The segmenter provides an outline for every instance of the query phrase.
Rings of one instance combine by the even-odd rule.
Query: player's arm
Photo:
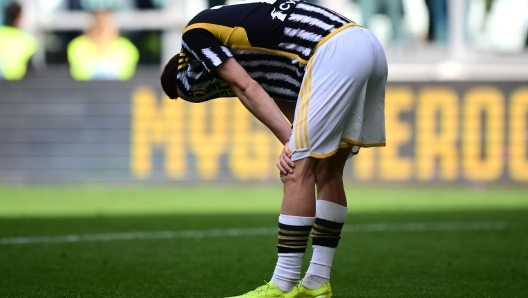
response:
[[[185,29],[182,38],[182,46],[195,56],[196,59],[203,63],[208,70],[216,73],[229,84],[231,88],[236,94],[247,109],[273,132],[278,139],[284,144],[289,141],[290,135],[290,127],[279,110],[265,90],[255,81],[250,77],[242,66],[233,58],[230,51],[216,36],[206,29],[197,27],[190,29]]]
[[[290,139],[290,126],[275,103],[267,93],[256,81],[252,79],[242,66],[233,58],[229,58],[216,68],[217,74],[227,82],[243,104],[250,112],[273,132],[278,139],[285,145]]]
[[[291,154],[289,150],[288,143],[291,135],[290,126],[277,106],[263,88],[255,81],[251,78],[242,66],[233,58],[230,50],[221,43],[212,33],[207,30],[198,28],[188,30],[184,30],[182,45],[185,48],[198,60],[202,62],[209,71],[214,72],[226,81],[247,109],[258,119],[271,130],[278,139],[285,145],[277,163],[277,166],[282,174],[292,173],[294,165],[291,161]]]

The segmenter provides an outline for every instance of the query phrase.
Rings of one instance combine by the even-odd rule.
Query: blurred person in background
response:
[[[429,21],[428,40],[432,42],[441,43],[443,44],[447,42],[448,36],[448,23],[447,4],[447,0],[425,0],[429,13]]]
[[[380,13],[387,16],[391,25],[391,42],[396,43],[403,43],[406,39],[406,34],[403,22],[404,12],[402,0],[356,0],[360,8],[362,17],[362,24],[368,28],[372,27],[371,22],[374,16]]]
[[[113,12],[109,10],[101,10],[93,13],[93,20],[91,25],[84,34],[72,40],[69,44],[67,49],[71,75],[75,80],[128,80],[134,75],[139,58],[139,53],[137,48],[133,45],[131,41],[119,35],[119,31],[114,18]]]
[[[526,36],[526,17],[528,10],[528,0],[468,0],[467,30],[467,34],[470,45],[475,48],[481,50],[509,53],[517,53],[525,50]]]
[[[13,2],[13,0],[0,0],[0,10],[2,13],[0,13],[0,25],[3,25],[4,23],[4,12],[3,14],[5,7],[7,6]]]
[[[208,0],[208,3],[209,7],[213,7],[221,5],[225,5],[226,4],[226,0]]]
[[[177,0],[67,0],[67,6],[69,10],[86,10],[88,11],[99,10],[112,7],[112,9],[118,10],[141,9],[139,10],[150,9],[157,9],[162,8],[171,2],[179,1]],[[44,1],[50,1],[48,0],[41,0]]]
[[[134,0],[135,4],[135,7],[138,9],[155,9],[164,7],[167,3],[168,1],[172,1],[170,0]]]
[[[525,47],[528,48],[528,10],[525,12],[526,16],[525,14],[525,19],[523,25],[524,28],[526,33],[525,32],[526,37],[525,42]]]
[[[5,26],[0,26],[0,78],[8,80],[21,80],[26,74],[31,58],[37,50],[38,46],[37,40],[32,36],[20,29],[23,14],[22,13],[22,8],[18,3],[14,2],[5,7],[4,12],[4,20]]]
[[[92,11],[101,10],[109,8],[116,9],[129,9],[133,8],[136,1],[132,0],[67,0],[67,6],[69,10],[83,10]]]

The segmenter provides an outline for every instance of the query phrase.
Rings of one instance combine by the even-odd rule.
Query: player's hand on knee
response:
[[[279,157],[276,165],[280,171],[281,175],[285,175],[293,173],[294,164],[291,160],[291,154],[288,143],[286,143]]]

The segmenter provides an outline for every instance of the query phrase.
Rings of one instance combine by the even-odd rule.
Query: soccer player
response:
[[[347,215],[347,204],[342,177],[346,160],[358,152],[360,147],[385,146],[384,104],[387,64],[384,52],[376,37],[367,29],[328,9],[306,1],[296,0],[278,0],[274,1],[247,1],[237,4],[213,7],[196,15],[183,30],[182,51],[168,62],[161,77],[162,88],[170,98],[180,98],[192,102],[201,102],[220,97],[237,96],[249,111],[272,131],[285,146],[276,163],[285,189],[278,225],[278,260],[270,282],[240,297],[331,297],[330,273],[334,255],[340,239],[340,233]],[[301,283],[301,266],[311,232],[313,253],[309,268]]]

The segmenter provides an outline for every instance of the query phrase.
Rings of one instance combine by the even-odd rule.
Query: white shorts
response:
[[[382,47],[376,37],[367,29],[355,26],[344,29],[330,38],[316,49],[307,66],[296,107],[292,133],[289,143],[293,161],[309,157],[320,158],[326,158],[336,153],[339,148],[352,148],[352,153],[357,154],[360,147],[372,147],[385,146],[385,126],[384,113],[385,87],[387,76],[387,61]]]

